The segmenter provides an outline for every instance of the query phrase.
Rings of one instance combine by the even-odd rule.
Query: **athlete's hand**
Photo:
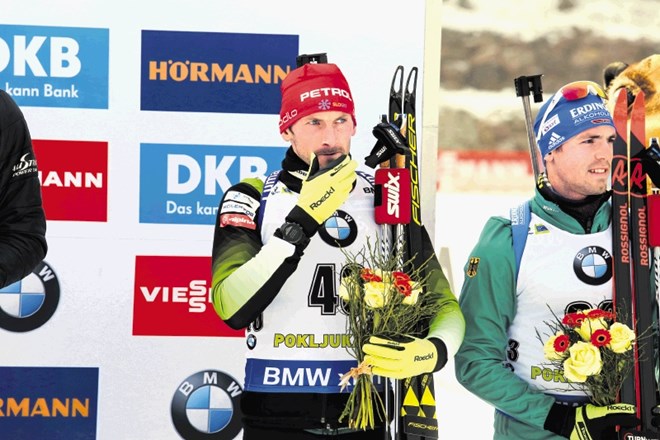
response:
[[[397,379],[402,379],[436,371],[442,367],[447,362],[447,354],[446,347],[441,340],[433,338],[434,341],[407,336],[398,341],[372,336],[366,344],[362,347],[365,354],[365,362],[372,367],[372,374]]]
[[[287,216],[287,221],[292,221],[301,225],[309,238],[314,234],[320,225],[324,222],[345,202],[356,179],[357,162],[346,155],[343,155],[328,164],[326,168],[320,170],[318,158],[313,155],[306,179],[303,182],[301,191],[296,205]]]
[[[545,422],[544,428],[566,438],[573,440],[614,440],[619,437],[616,429],[617,424],[623,427],[636,427],[640,422],[636,415],[636,409],[634,405],[620,403],[604,406],[597,406],[590,404],[574,408],[555,403],[551,409]]]

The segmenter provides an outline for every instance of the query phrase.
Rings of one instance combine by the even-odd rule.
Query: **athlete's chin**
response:
[[[598,184],[593,185],[589,195],[599,195],[604,193],[609,189],[607,180],[603,182]]]
[[[321,169],[327,168],[330,163],[334,160],[338,159],[343,153],[339,152],[338,153],[330,154],[323,154],[317,155],[318,161],[319,161],[319,165]]]

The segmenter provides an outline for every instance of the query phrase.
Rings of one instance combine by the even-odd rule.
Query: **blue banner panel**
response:
[[[219,203],[228,188],[246,178],[255,177],[264,179],[273,171],[281,168],[281,163],[287,147],[223,146],[161,144],[141,144],[140,151],[140,223],[191,224],[214,224]]]
[[[279,114],[280,100],[280,83],[289,71],[295,68],[299,36],[293,35],[160,31],[142,30],[141,90],[141,110],[270,114]]]
[[[13,97],[19,106],[82,108],[108,109],[109,47],[109,29],[36,26],[0,25],[0,87]]]
[[[98,398],[98,368],[38,367],[0,367],[0,437],[10,439],[86,440],[96,439]]]

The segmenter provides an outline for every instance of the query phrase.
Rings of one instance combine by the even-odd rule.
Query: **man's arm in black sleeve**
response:
[[[25,277],[42,261],[47,252],[46,231],[46,221],[42,203],[41,190],[38,176],[37,165],[27,124],[20,109],[9,95],[0,89],[0,287],[4,287]]]

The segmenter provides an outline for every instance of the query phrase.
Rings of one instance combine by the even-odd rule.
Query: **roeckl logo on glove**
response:
[[[628,411],[632,409],[634,405],[626,404],[612,404],[607,406],[608,411],[609,410],[618,411]]]
[[[323,204],[323,202],[327,200],[335,191],[334,187],[330,187],[330,189],[317,201],[310,204],[310,208],[314,209],[318,207]]]
[[[346,166],[349,164],[347,162],[343,162],[341,163],[331,171],[330,175],[331,177],[334,176]]]
[[[434,355],[432,352],[428,354],[423,356],[415,356],[414,359],[415,362],[424,361],[428,360],[433,359]]]

